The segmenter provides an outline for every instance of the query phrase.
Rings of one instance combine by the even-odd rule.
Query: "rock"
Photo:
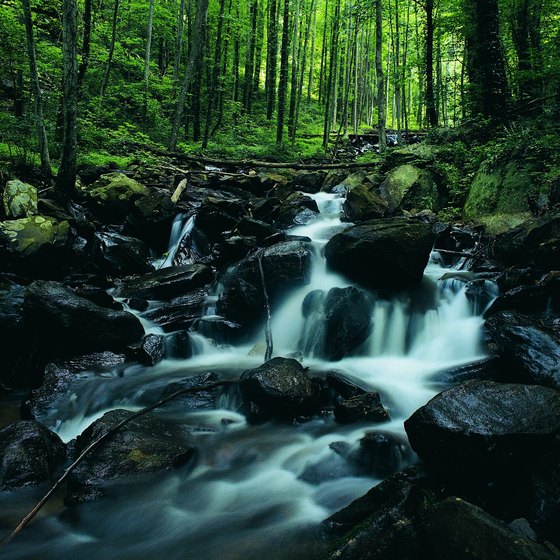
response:
[[[516,468],[525,461],[534,461],[539,454],[547,453],[558,446],[557,438],[560,431],[560,392],[554,389],[539,386],[495,383],[490,381],[471,381],[439,394],[418,410],[404,424],[411,446],[422,459],[437,469],[465,470],[469,472],[490,474],[501,468]]]
[[[404,218],[394,218],[385,220],[374,220],[348,229],[334,236],[326,245],[325,254],[329,268],[369,288],[378,289],[390,293],[413,286],[420,283],[432,248],[434,237],[428,224]]]
[[[321,354],[327,359],[333,361],[339,360],[350,354],[366,341],[371,332],[372,322],[373,303],[368,293],[355,287],[346,288],[332,288],[328,293],[324,302],[324,314],[325,318],[324,331],[324,345]]]
[[[366,394],[367,390],[358,386],[352,381],[343,376],[336,373],[328,373],[325,379],[328,386],[344,399],[349,399],[353,397]]]
[[[500,311],[509,310],[518,311],[525,314],[544,314],[551,311],[558,314],[560,311],[560,282],[558,278],[546,285],[528,286],[518,286],[498,296],[485,313],[486,316],[490,316]]]
[[[240,387],[243,395],[246,400],[254,403],[264,413],[270,417],[291,418],[317,413],[318,408],[319,386],[308,377],[302,365],[294,359],[276,357],[255,369],[245,371],[240,378]]]
[[[2,198],[5,213],[8,218],[25,218],[34,215],[38,213],[38,194],[36,188],[17,179],[7,182],[3,193]]]
[[[92,186],[87,189],[86,193],[92,204],[93,210],[103,219],[109,223],[123,223],[125,219],[133,214],[135,207],[135,202],[141,198],[149,195],[149,189],[122,173],[115,172],[101,176]]]
[[[188,464],[193,464],[196,449],[192,439],[184,428],[177,424],[160,418],[155,413],[150,412],[132,421],[84,459],[70,475],[68,483],[68,494],[64,502],[71,504],[92,500],[106,495],[105,483],[110,480],[126,476],[159,471]],[[124,410],[113,410],[105,414],[91,425],[77,438],[74,454],[78,455],[102,434],[133,414]]]
[[[519,380],[524,382],[544,385],[560,389],[560,340],[553,334],[544,329],[537,323],[530,318],[519,313],[504,311],[495,314],[486,321],[485,328],[486,337],[493,343],[492,349],[502,360],[507,367],[513,370]]]
[[[223,240],[223,233],[232,231],[241,218],[245,216],[247,211],[247,202],[237,199],[222,200],[214,197],[208,197],[197,212],[195,222],[197,228],[204,233],[211,242],[215,242]]]
[[[383,406],[380,399],[379,393],[375,392],[364,393],[341,401],[334,407],[334,413],[336,421],[343,424],[363,421],[378,422],[383,422],[389,420],[389,415]]]
[[[68,399],[68,392],[74,384],[87,377],[83,372],[98,373],[109,372],[125,365],[127,357],[123,354],[116,354],[107,351],[78,356],[74,358],[49,363],[45,366],[43,383],[37,388],[32,391],[31,398],[22,405],[22,415],[26,418],[42,421],[48,418],[62,404]]]
[[[545,270],[560,270],[560,211],[556,211],[541,218],[530,220],[518,227],[497,237],[493,246],[495,258],[506,265],[516,265],[531,266]]]
[[[460,366],[455,367],[438,372],[430,380],[438,384],[457,385],[472,380],[482,380],[505,381],[504,375],[501,371],[499,360],[495,357],[491,357],[475,362]]]
[[[187,265],[168,267],[140,276],[124,279],[118,283],[116,294],[120,297],[130,298],[132,297],[150,300],[170,300],[209,284],[213,279],[213,273],[208,266],[200,264],[187,264]]]
[[[193,345],[190,337],[188,331],[182,330],[171,333],[166,338],[166,354],[171,359],[186,359],[192,357],[193,353]]]
[[[84,298],[102,307],[117,310],[122,310],[124,305],[114,300],[112,296],[108,294],[106,290],[96,286],[92,286],[85,284],[78,284],[74,289],[75,293],[79,296]]]
[[[283,229],[287,229],[295,225],[304,225],[316,217],[319,211],[317,204],[313,199],[300,193],[291,193],[282,203],[276,217],[276,225]]]
[[[498,289],[494,281],[482,278],[468,281],[465,286],[465,295],[471,304],[474,315],[480,315],[487,309],[489,305],[498,295]]]
[[[237,232],[241,235],[254,237],[260,241],[265,239],[277,233],[277,229],[265,222],[245,216],[238,221],[235,227],[235,232]]]
[[[149,334],[144,339],[138,349],[134,354],[137,358],[139,362],[147,366],[153,366],[163,360],[165,353],[165,338],[161,335]]]
[[[412,453],[406,442],[391,433],[368,432],[360,440],[360,448],[357,457],[360,463],[364,465],[368,472],[381,479],[384,479],[400,470],[406,463],[411,461],[412,457]]]
[[[451,497],[427,509],[421,518],[419,525],[419,533],[426,557],[444,560],[492,560],[496,559],[521,560],[551,560],[556,557],[544,547],[521,535],[514,533],[506,525],[475,506],[456,497]]]
[[[292,289],[308,284],[310,278],[311,264],[311,251],[303,242],[295,241],[286,241],[265,248],[262,253],[253,254],[224,272],[218,280],[224,288],[217,301],[217,314],[224,317],[228,321],[240,325],[239,335],[246,338],[264,319],[266,314],[261,275],[259,267],[259,255],[262,255],[262,265],[268,294],[273,310],[281,295]]]
[[[179,330],[187,330],[202,317],[207,301],[208,291],[202,288],[191,292],[185,295],[173,299],[169,302],[148,312],[146,318],[156,323],[163,328],[164,332],[171,332]]]
[[[44,350],[50,355],[64,355],[103,350],[117,350],[137,341],[143,336],[144,330],[139,320],[131,313],[103,308],[76,294],[62,283],[46,281],[35,281],[26,290],[24,306],[26,321],[38,336]]]
[[[431,171],[419,168],[409,164],[405,164],[393,169],[380,187],[380,194],[388,203],[387,213],[391,214],[399,209],[409,211],[414,209],[419,210],[427,209],[436,212],[447,206],[447,193],[437,183]]]
[[[53,218],[38,215],[32,217],[0,222],[0,249],[9,256],[21,258],[46,258],[67,246],[70,236],[70,227],[67,221],[59,222]]]
[[[10,490],[24,486],[37,484],[52,479],[55,472],[65,459],[66,453],[65,446],[58,436],[37,422],[33,421],[17,421],[5,427],[0,430],[0,491]]]
[[[153,269],[149,262],[151,255],[149,249],[141,240],[112,232],[107,231],[103,232],[96,232],[94,235],[96,260],[104,272],[110,275],[126,275],[147,273]]]
[[[347,221],[354,222],[360,222],[383,217],[387,211],[388,207],[388,202],[372,189],[368,188],[368,184],[360,184],[347,192],[346,199],[343,206],[344,217]]]
[[[323,170],[318,171],[301,171],[296,174],[293,179],[293,185],[295,189],[307,193],[311,193],[311,194],[319,192],[323,186],[328,172]]]
[[[493,167],[483,164],[477,173],[472,183],[464,208],[464,215],[467,220],[472,220],[485,225],[489,233],[494,234],[509,230],[528,220],[531,216],[531,211],[528,199],[542,188],[542,184],[536,185],[534,179],[535,164],[527,163],[519,163],[512,161],[506,165]]]

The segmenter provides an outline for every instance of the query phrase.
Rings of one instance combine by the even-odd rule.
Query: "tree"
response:
[[[283,139],[285,107],[286,103],[288,80],[289,58],[289,37],[290,15],[290,0],[284,0],[283,24],[282,31],[280,78],[278,88],[278,102],[277,129],[276,140],[277,144],[282,144]]]
[[[375,53],[376,61],[377,95],[378,119],[379,149],[381,154],[385,153],[387,147],[386,136],[386,117],[385,110],[386,104],[385,91],[385,81],[382,56],[383,38],[383,17],[382,0],[376,0],[375,6],[376,8],[376,48]]]

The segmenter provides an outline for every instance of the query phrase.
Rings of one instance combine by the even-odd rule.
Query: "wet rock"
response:
[[[451,497],[431,507],[422,515],[419,527],[420,538],[427,557],[436,558],[443,560],[488,560],[500,558],[515,560],[551,560],[557,556],[552,554],[544,547],[521,535],[514,533],[506,525],[475,506],[456,497]]]
[[[267,238],[277,232],[276,228],[265,222],[244,216],[235,226],[235,231],[244,236],[250,236],[254,237],[258,240],[262,240]]]
[[[556,211],[541,218],[530,220],[518,227],[497,237],[493,247],[495,258],[507,265],[515,265],[532,266],[546,270],[560,270],[560,212]]]
[[[486,312],[487,316],[506,310],[513,310],[528,314],[543,314],[551,311],[556,313],[560,312],[560,280],[556,278],[545,285],[519,286],[513,288],[497,298]]]
[[[373,304],[369,293],[354,287],[346,288],[332,288],[328,293],[324,302],[324,314],[325,318],[324,333],[324,345],[322,353],[326,359],[333,361],[339,360],[350,354],[366,341],[370,334],[372,326],[371,318],[373,309]]]
[[[149,249],[141,240],[116,233],[108,231],[98,232],[94,233],[95,246],[94,250],[97,262],[102,270],[109,275],[126,275],[147,273],[153,270],[149,262],[151,255]]]
[[[389,415],[383,406],[378,392],[370,392],[352,397],[341,401],[335,406],[334,413],[336,421],[343,424],[363,421],[378,422],[383,422],[389,420]]]
[[[328,373],[325,379],[328,386],[344,399],[349,399],[357,396],[366,394],[367,390],[357,385],[351,380],[342,375],[335,373]]]
[[[64,355],[103,350],[117,350],[140,339],[144,335],[144,330],[139,320],[133,315],[125,311],[117,311],[101,307],[84,298],[80,297],[73,291],[62,283],[46,281],[35,281],[26,290],[24,306],[26,321],[38,336],[44,350],[50,355]]]
[[[9,218],[25,218],[34,215],[38,213],[38,196],[37,189],[31,185],[16,179],[7,182],[2,196],[2,200],[5,214]]]
[[[291,193],[282,203],[276,217],[276,223],[278,227],[286,229],[295,225],[304,225],[316,217],[319,211],[317,204],[313,199],[300,193]]]
[[[517,468],[525,461],[534,461],[537,456],[547,453],[558,446],[557,438],[560,431],[560,392],[554,389],[539,386],[495,383],[490,381],[471,381],[439,394],[418,410],[404,424],[411,446],[421,458],[435,468],[491,473],[500,468]]]
[[[495,314],[486,321],[485,328],[486,337],[492,342],[492,349],[502,360],[506,367],[511,368],[518,379],[524,382],[546,385],[551,387],[560,388],[560,340],[551,332],[544,329],[537,323],[527,316],[515,312],[504,311]]]
[[[160,418],[154,413],[148,413],[143,416],[133,420],[86,457],[71,474],[68,483],[68,492],[65,501],[70,504],[93,500],[106,495],[107,491],[105,483],[113,479],[127,476],[159,471],[194,463],[196,449],[192,438],[184,428],[177,424]],[[77,438],[74,454],[78,455],[102,434],[133,414],[124,410],[114,410],[105,414],[91,425]]]
[[[119,282],[116,293],[120,297],[128,298],[133,297],[151,300],[170,300],[209,284],[213,279],[213,273],[208,266],[200,264],[187,264],[187,265],[168,267],[141,276],[128,278]]]
[[[497,286],[493,281],[483,278],[479,278],[466,283],[465,288],[465,295],[471,304],[474,314],[478,315],[482,314],[498,294]]]
[[[257,368],[245,371],[240,378],[240,387],[245,400],[255,403],[259,409],[270,417],[291,418],[308,415],[317,412],[320,389],[305,373],[305,369],[297,360],[277,357]]]
[[[368,472],[381,479],[383,479],[395,473],[401,469],[406,462],[411,460],[412,454],[406,442],[393,434],[376,432],[367,432],[364,437],[360,439],[360,447],[357,456],[357,460],[366,468]]]
[[[102,307],[117,310],[122,310],[123,308],[122,304],[114,300],[111,295],[108,294],[106,290],[99,287],[86,284],[78,284],[74,289],[75,293],[79,296],[84,298]]]
[[[198,211],[195,219],[196,227],[204,233],[211,242],[216,242],[222,240],[224,232],[229,232],[233,230],[238,222],[246,215],[247,209],[247,202],[237,199],[233,199],[223,200],[212,197],[208,197]]]
[[[193,354],[193,346],[188,331],[183,330],[179,330],[168,335],[166,341],[166,350],[167,356],[171,359],[185,359],[190,358]]]
[[[347,221],[354,222],[360,222],[383,217],[387,211],[388,207],[388,202],[378,194],[375,190],[368,188],[368,184],[361,184],[348,191],[343,207],[344,216]]]
[[[58,436],[36,421],[17,421],[5,427],[0,430],[0,491],[10,490],[24,486],[37,484],[52,479],[55,472],[65,459],[66,453],[65,446]]]
[[[112,371],[126,364],[126,356],[122,354],[117,354],[110,352],[98,352],[79,356],[65,360],[61,360],[47,364],[45,368],[43,382],[38,388],[33,390],[31,398],[22,405],[22,417],[39,420],[47,418],[49,414],[68,398],[68,392],[75,382],[88,378],[88,374]]]
[[[139,362],[147,366],[153,366],[163,360],[165,353],[165,339],[162,335],[148,334],[144,339],[138,349],[133,353]]]
[[[188,329],[202,317],[207,300],[207,289],[199,289],[174,299],[162,306],[150,311],[146,314],[146,318],[156,323],[163,328],[164,332],[170,332],[178,330]]]
[[[381,290],[388,293],[413,286],[421,281],[432,247],[434,237],[428,224],[404,218],[394,218],[385,220],[374,220],[348,229],[334,236],[326,245],[325,254],[329,268],[367,287]]]
[[[451,368],[437,373],[432,377],[432,381],[439,384],[444,384],[455,385],[473,380],[491,380],[495,381],[502,380],[506,380],[498,359],[492,357],[468,364]]]
[[[324,171],[300,171],[294,176],[293,181],[294,189],[307,193],[311,193],[311,194],[319,192],[323,186],[328,172]]]
[[[224,287],[217,303],[217,314],[224,317],[228,321],[240,325],[240,337],[250,334],[265,317],[265,301],[258,258],[262,258],[262,265],[268,294],[272,308],[276,305],[280,296],[289,290],[309,283],[311,263],[311,252],[303,242],[295,241],[286,241],[266,248],[260,253],[255,253],[229,269],[219,277],[219,281]]]

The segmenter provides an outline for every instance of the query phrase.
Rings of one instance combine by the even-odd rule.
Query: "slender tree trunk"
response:
[[[385,92],[385,79],[383,67],[383,59],[382,55],[383,45],[383,23],[382,0],[376,0],[376,51],[375,55],[376,61],[377,95],[378,116],[379,150],[381,154],[385,153],[387,148],[386,137],[386,116],[385,109],[386,105]]]
[[[181,61],[182,57],[183,45],[184,23],[185,11],[185,0],[180,0],[180,4],[179,9],[177,27],[177,35],[176,48],[174,60],[173,73],[173,81],[174,87],[176,86],[178,79]]]
[[[148,112],[149,81],[150,70],[151,52],[153,25],[154,4],[154,0],[150,0],[149,15],[148,14],[147,32],[145,54],[143,79],[144,83],[144,89],[143,112],[145,118]]]
[[[258,16],[256,32],[255,47],[255,58],[253,78],[252,95],[253,99],[257,97],[259,92],[262,63],[262,55],[264,39],[264,28],[265,18],[264,7],[262,4],[261,7],[258,11]]]
[[[33,30],[32,15],[29,0],[22,0],[26,33],[27,44],[31,81],[31,87],[34,100],[35,123],[36,127],[38,145],[41,163],[41,170],[46,177],[52,177],[52,172],[48,144],[48,140],[44,123],[43,112],[43,102],[38,73],[36,54]]]
[[[78,89],[80,92],[90,60],[91,32],[92,18],[92,0],[85,0],[84,7],[83,21],[84,23],[82,50],[82,58],[78,72]]]
[[[102,82],[100,90],[100,98],[103,98],[107,87],[110,75],[116,42],[117,26],[119,7],[119,0],[114,0],[113,10],[112,25],[111,41],[109,50],[108,57]]]
[[[70,200],[75,192],[77,151],[77,108],[78,94],[77,41],[77,5],[76,0],[62,0],[63,49],[63,132],[62,155],[57,181],[57,190],[62,198]]]
[[[190,88],[193,77],[199,65],[199,60],[202,56],[205,40],[206,24],[208,12],[208,0],[198,0],[197,4],[195,30],[193,37],[193,43],[189,55],[180,93],[177,101],[171,135],[168,146],[171,151],[175,150],[177,145],[179,130],[183,121],[183,115],[187,94]]]
[[[434,34],[434,21],[433,14],[434,4],[433,0],[426,0],[426,57],[425,61],[426,81],[426,109],[428,125],[435,128],[438,124],[438,119],[435,100],[434,89],[433,60]]]
[[[298,66],[300,63],[298,53],[298,48],[301,44],[301,40],[299,28],[300,10],[300,0],[295,0],[295,11],[293,29],[292,54],[290,98],[289,106],[288,127],[289,138],[293,141],[295,138],[296,133],[295,126],[295,116],[297,96],[298,86]]]
[[[400,145],[402,142],[402,124],[401,85],[401,71],[400,36],[400,23],[399,0],[395,0],[395,58],[394,63],[395,69],[394,73],[395,77],[395,103],[397,127],[397,141]]]
[[[271,120],[273,116],[276,99],[276,81],[277,67],[278,45],[277,6],[276,0],[269,0],[268,19],[268,35],[267,52],[266,75],[266,85],[265,85],[267,100],[267,119]]]
[[[240,49],[239,32],[236,28],[235,32],[234,44],[233,69],[234,73],[233,94],[233,99],[235,102],[239,101],[240,79],[239,71],[240,61]],[[236,20],[239,20],[239,5],[236,1]]]
[[[258,14],[258,0],[252,0],[250,7],[251,28],[248,35],[248,43],[245,66],[243,92],[243,103],[247,112],[251,111],[253,88],[253,78],[255,55],[255,48]]]
[[[316,37],[317,19],[317,11],[315,8],[315,3],[313,0],[312,7],[313,21],[311,33],[311,42],[310,57],[309,74],[307,92],[307,102],[309,103],[311,100],[314,74],[315,52]]]
[[[325,16],[323,28],[323,34],[321,52],[321,57],[319,78],[318,97],[318,101],[320,105],[326,96],[325,93],[325,78],[326,70],[327,48],[328,24],[329,4],[329,0],[325,0]]]
[[[289,56],[289,45],[290,1],[284,0],[283,26],[282,31],[281,57],[280,72],[280,79],[278,89],[278,104],[277,127],[277,144],[281,145],[283,140],[285,108],[287,95]]]

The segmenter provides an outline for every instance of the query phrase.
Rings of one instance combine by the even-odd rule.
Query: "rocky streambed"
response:
[[[77,466],[47,509],[2,551],[5,558],[143,558],[345,558],[554,558],[560,545],[560,344],[557,333],[560,302],[560,214],[552,212],[491,240],[480,230],[440,223],[432,211],[442,206],[446,188],[422,170],[409,182],[395,181],[395,172],[224,172],[212,169],[194,176],[144,177],[118,172],[91,175],[76,201],[66,205],[39,196],[32,186],[15,180],[4,185],[4,219],[0,224],[3,270],[0,282],[0,329],[3,345],[4,426],[0,432],[0,530],[5,536],[68,465],[97,438],[138,411],[182,390],[168,403],[130,421]]]

